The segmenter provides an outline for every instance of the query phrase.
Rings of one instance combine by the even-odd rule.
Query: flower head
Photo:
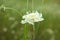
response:
[[[34,25],[34,21],[35,22],[43,21],[45,19],[43,18],[42,17],[42,13],[38,13],[37,11],[35,12],[28,13],[27,11],[27,14],[22,17],[23,20],[20,22],[23,24],[28,23]]]

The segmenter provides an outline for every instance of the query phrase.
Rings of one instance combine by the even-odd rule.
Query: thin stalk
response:
[[[12,10],[18,13],[20,17],[21,16],[23,15],[17,10],[13,8],[7,7],[6,8],[3,4],[2,6],[1,4],[0,9],[4,8],[3,9],[4,11],[8,10]]]
[[[29,0],[27,0],[27,10],[25,11],[28,11],[29,4],[28,6],[29,3]]]
[[[41,12],[42,11],[43,13],[43,9],[44,1],[46,0],[42,0],[41,6],[42,6]]]
[[[27,40],[27,27],[25,23],[24,30],[24,40]],[[28,11],[28,8],[29,0],[25,0],[28,2],[26,2],[27,6],[26,4],[27,8],[26,7],[27,10],[25,11]]]
[[[20,15],[21,15],[20,12],[13,8],[5,7],[5,9],[9,9],[13,10],[19,14]]]
[[[33,29],[32,36],[32,40],[35,40],[35,26],[33,24]]]
[[[5,12],[6,9],[10,9],[16,11],[21,17],[21,13],[17,10],[13,8],[7,7],[4,6],[7,0],[3,0],[2,8],[3,6]]]
[[[34,7],[33,0],[32,1],[32,12],[34,8],[33,5]]]
[[[27,40],[27,27],[25,23],[24,30],[24,40]]]

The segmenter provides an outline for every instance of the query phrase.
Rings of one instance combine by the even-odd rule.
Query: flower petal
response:
[[[24,24],[27,22],[24,20],[22,20],[21,23]]]

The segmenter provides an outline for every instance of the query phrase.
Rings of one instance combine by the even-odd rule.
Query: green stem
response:
[[[32,12],[34,9],[34,2],[33,1],[35,0],[32,0]]]
[[[20,15],[21,15],[20,12],[13,8],[6,7],[5,9],[10,9],[15,11]]]
[[[25,23],[24,30],[24,40],[27,40],[27,27]]]
[[[13,8],[7,7],[5,7],[3,4],[2,6],[1,4],[0,9],[3,8],[5,12],[6,9],[7,9],[11,10],[9,9],[13,10],[19,14],[19,16],[21,16],[20,12],[17,10]]]
[[[27,0],[27,10],[25,11],[28,11],[29,4],[29,0]]]
[[[32,40],[35,40],[35,26],[33,24],[33,29],[32,36]]]

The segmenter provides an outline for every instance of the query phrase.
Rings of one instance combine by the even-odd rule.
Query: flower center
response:
[[[36,16],[34,14],[29,17],[34,20]]]

